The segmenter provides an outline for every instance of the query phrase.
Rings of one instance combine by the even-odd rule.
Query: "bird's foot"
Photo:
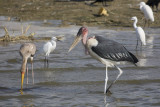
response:
[[[108,89],[107,89],[105,94],[107,95],[111,95],[113,93]]]
[[[22,96],[23,94],[23,89],[20,89],[20,92]]]

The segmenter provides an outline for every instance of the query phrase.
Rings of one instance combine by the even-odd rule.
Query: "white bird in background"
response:
[[[145,17],[145,21],[144,28],[147,22],[148,24],[148,28],[149,26],[149,21],[154,22],[154,17],[152,9],[144,2],[140,2],[139,6],[140,4],[140,9],[143,13]]]
[[[49,41],[43,45],[43,51],[45,55],[45,65],[47,63],[48,66],[48,58],[50,54],[50,53],[54,51],[56,47],[56,43],[57,39],[56,37],[52,37],[51,40],[52,41]]]
[[[137,17],[135,16],[130,19],[134,21],[133,26],[136,32],[137,40],[137,42],[136,49],[138,45],[138,40],[139,38],[141,42],[141,46],[142,44],[145,45],[146,45],[146,39],[144,30],[140,27],[136,27],[138,26],[136,25],[138,21]]]

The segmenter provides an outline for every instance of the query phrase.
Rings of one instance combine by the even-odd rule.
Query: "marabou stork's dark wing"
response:
[[[96,40],[98,41],[98,45],[94,47],[91,48],[93,52],[94,52],[101,57],[105,59],[108,59],[114,61],[128,61],[133,63],[137,63],[138,61],[138,59],[131,53],[122,45],[121,44],[116,42],[112,40],[107,39],[100,36],[95,36]]]

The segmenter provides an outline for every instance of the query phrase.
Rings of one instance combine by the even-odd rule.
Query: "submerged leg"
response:
[[[106,90],[107,88],[108,76],[108,69],[107,71],[108,67],[106,65],[106,72],[105,85],[104,90],[104,94],[108,92]]]
[[[47,66],[48,64],[49,60],[48,62],[48,56],[47,59]]]
[[[123,72],[120,68],[115,65],[115,66],[119,71],[119,73],[115,80],[113,81],[106,91],[108,91],[115,82],[116,82]]]
[[[46,66],[46,60],[47,60],[45,55],[44,64],[44,69]]]
[[[138,37],[137,39],[136,50],[138,46]]]
[[[27,77],[27,85],[28,83],[28,67],[26,63],[27,69],[26,67]]]
[[[47,58],[47,69],[49,65],[48,55]]]

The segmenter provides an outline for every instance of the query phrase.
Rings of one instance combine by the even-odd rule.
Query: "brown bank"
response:
[[[15,20],[19,21],[40,20],[44,21],[51,20],[62,20],[62,24],[59,26],[79,25],[95,26],[99,26],[105,28],[126,27],[132,27],[132,21],[130,20],[132,16],[137,16],[138,20],[138,25],[143,26],[144,22],[143,15],[139,9],[138,3],[141,1],[137,0],[115,0],[111,2],[106,3],[108,4],[105,8],[108,12],[109,16],[97,16],[99,10],[102,6],[102,4],[101,3],[97,3],[92,6],[88,5],[89,1],[84,1],[78,2],[78,0],[76,1],[70,1],[60,2],[52,0],[0,0],[0,15],[3,16],[8,16],[9,20],[15,18]],[[159,27],[160,25],[160,19],[159,17],[160,11],[156,12],[154,12],[155,18],[155,22],[151,24],[151,27]],[[148,0],[142,0],[145,2]]]

